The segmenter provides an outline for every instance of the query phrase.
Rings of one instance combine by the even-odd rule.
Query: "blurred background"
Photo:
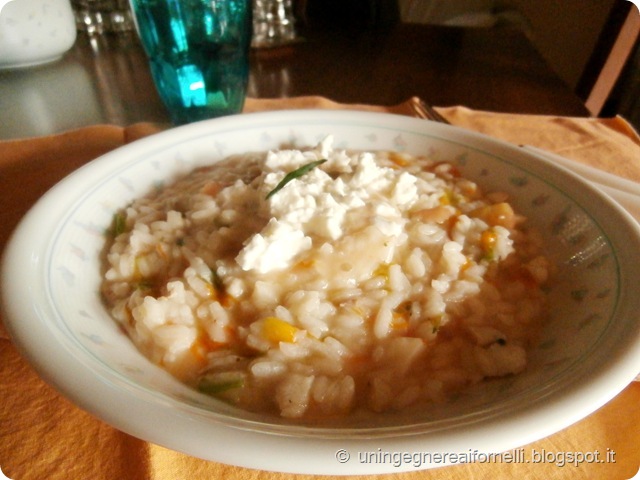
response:
[[[638,128],[640,124],[640,55],[638,35],[640,28],[640,12],[631,2],[623,0],[456,0],[398,0],[402,21],[454,25],[489,27],[510,26],[522,29],[554,70],[585,102],[594,115],[610,116],[620,112]]]
[[[398,102],[412,95],[422,95],[440,107],[462,102],[473,108],[490,108],[501,97],[522,97],[532,85],[541,86],[535,93],[545,100],[545,88],[556,89],[558,83],[583,113],[606,118],[620,114],[640,131],[640,11],[629,0],[253,0],[255,38],[257,12],[264,6],[264,20],[287,13],[274,29],[266,24],[264,32],[275,31],[286,45],[254,45],[253,57],[257,82],[250,81],[249,95],[262,98],[274,98],[302,94],[344,95],[333,100],[383,103],[382,97]],[[146,60],[137,41],[127,0],[54,0],[73,5],[78,36],[74,46],[60,61],[31,68],[0,69],[0,108],[5,114],[0,130],[2,138],[36,135],[102,122],[124,125],[141,120],[156,121],[167,118],[154,90],[146,86],[150,81]],[[396,43],[393,47],[406,53],[405,70],[414,66],[423,70],[403,83],[387,73],[387,64],[395,60],[397,68],[403,60],[357,42],[358,34],[368,30],[392,30],[399,23],[435,25],[431,36],[408,38],[416,42],[434,38],[438,45]],[[315,79],[306,62],[293,56],[309,54],[314,42],[305,42],[305,35],[319,31],[342,56],[341,62],[355,62],[356,79],[374,70],[387,83],[381,92],[370,78],[360,78],[365,84],[344,93],[341,76],[330,68],[331,62],[319,54],[313,55],[323,73],[323,80]],[[104,32],[96,30],[89,17],[79,13],[78,7],[110,3],[121,7],[110,23],[104,23]],[[484,44],[456,45],[457,33],[473,31],[469,38],[519,38],[518,46],[493,42],[485,59]],[[500,55],[501,50],[511,62],[516,46],[536,55],[516,58],[519,70],[515,71]],[[573,111],[566,105],[551,99],[551,105],[542,105],[537,111]],[[539,63],[556,75],[553,79],[517,76],[541,71]],[[481,58],[466,59],[455,57],[458,46]],[[491,91],[474,104],[469,99],[478,100],[472,88],[484,87]],[[348,57],[340,42],[354,40]],[[0,20],[0,45],[9,20]],[[501,73],[506,83],[494,82],[493,72]],[[451,74],[459,81],[451,89],[448,80]],[[20,0],[7,4],[35,3],[41,0]],[[475,65],[485,69],[474,79]],[[384,32],[373,32],[372,37],[385,38]],[[441,88],[430,96],[429,88]],[[457,87],[462,97],[452,94]],[[502,84],[513,89],[505,93]],[[340,30],[340,35],[333,35],[332,30]]]
[[[596,116],[610,116],[619,113],[640,129],[640,54],[639,50],[640,14],[637,7],[626,0],[297,0],[296,12],[303,22],[320,27],[353,25],[359,22],[365,26],[383,27],[398,21],[416,23],[483,28],[520,28],[559,77],[585,102],[590,112]]]

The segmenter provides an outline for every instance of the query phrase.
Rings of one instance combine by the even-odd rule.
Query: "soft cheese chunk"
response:
[[[261,233],[253,235],[236,259],[243,270],[256,270],[263,273],[284,268],[290,264],[291,259],[301,251],[308,249],[312,246],[311,239],[298,230],[295,230],[288,222],[281,222],[274,218],[267,225]]]
[[[394,239],[394,244],[401,243],[406,222],[405,212],[417,199],[417,178],[410,173],[379,165],[372,153],[361,153],[350,155],[343,151],[333,150],[333,137],[327,137],[315,149],[307,151],[285,150],[269,152],[265,160],[265,171],[262,175],[260,188],[266,204],[260,210],[265,216],[265,228],[247,239],[242,250],[235,260],[244,269],[264,273],[288,267],[297,255],[315,244],[339,240],[348,231],[348,227],[374,225],[386,237]],[[267,195],[278,187],[289,174],[316,160],[326,160],[322,164],[290,180],[273,195]]]

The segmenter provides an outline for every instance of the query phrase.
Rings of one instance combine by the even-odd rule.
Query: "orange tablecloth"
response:
[[[303,480],[317,477],[257,471],[200,460],[128,436],[95,419],[69,402],[38,378],[10,341],[0,320],[0,468],[7,477],[16,480],[121,479],[137,480],[212,479],[239,480]],[[535,479],[628,479],[635,475],[640,466],[640,383],[634,382],[608,404],[587,418],[552,436],[524,447],[522,463],[480,463],[448,467],[432,470],[354,478],[375,480],[480,479],[520,478]],[[162,129],[160,125],[140,124],[125,128],[113,126],[94,126],[47,137],[0,142],[0,249],[4,248],[11,232],[29,207],[55,182],[84,163],[123,144]],[[640,182],[640,139],[623,119],[588,119],[502,114],[474,111],[461,107],[439,109],[452,123],[515,143],[532,145],[627,178]],[[308,97],[288,100],[247,100],[245,111],[291,108],[347,108],[388,111],[413,115],[412,101],[390,108],[361,105],[340,105],[323,98]],[[575,453],[587,460],[579,464],[549,461]],[[247,456],[260,453],[248,451]],[[542,456],[546,461],[536,462]]]

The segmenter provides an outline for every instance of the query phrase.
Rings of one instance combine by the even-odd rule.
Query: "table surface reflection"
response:
[[[310,30],[302,32],[299,41],[286,46],[252,51],[248,95],[257,98],[276,98],[309,95],[321,95],[339,102],[391,105],[399,103],[415,95],[435,105],[463,105],[475,109],[503,112],[587,116],[588,112],[580,100],[549,67],[523,34],[516,29],[472,29],[406,24],[401,24],[387,30],[352,32]],[[0,72],[0,139],[45,135],[88,125],[101,124],[127,125],[141,121],[168,122],[168,116],[154,88],[146,58],[135,33],[91,37],[79,32],[76,44],[62,59],[47,65]]]

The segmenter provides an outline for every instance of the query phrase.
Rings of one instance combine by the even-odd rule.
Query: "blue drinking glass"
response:
[[[249,51],[252,35],[252,0],[130,0],[139,36],[150,62],[151,73],[160,96],[167,108],[174,124],[178,125],[241,112],[246,94],[249,71]]]

